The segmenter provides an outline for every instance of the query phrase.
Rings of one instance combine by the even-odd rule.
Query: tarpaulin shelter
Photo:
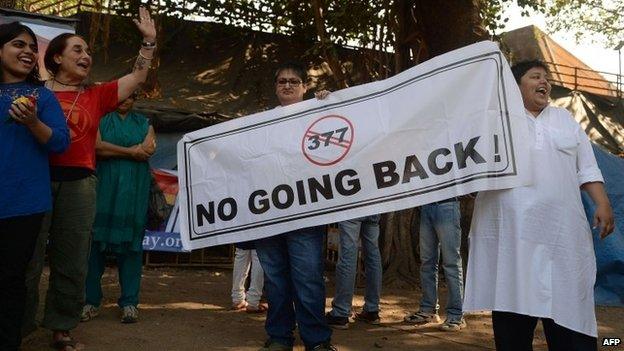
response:
[[[609,306],[624,306],[624,182],[622,177],[624,173],[624,159],[615,156],[594,145],[594,151],[596,159],[605,179],[605,186],[613,209],[616,222],[616,230],[605,239],[600,239],[595,229],[594,236],[594,245],[596,254],[597,272],[595,287],[595,300],[597,304]],[[588,195],[583,192],[583,202],[588,220],[591,221],[595,207]]]

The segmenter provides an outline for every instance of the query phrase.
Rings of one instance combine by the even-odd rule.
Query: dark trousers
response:
[[[540,318],[531,316],[507,312],[493,311],[492,318],[495,341],[497,351],[533,351],[532,344],[535,330],[538,320],[541,319],[549,351],[593,351],[597,350],[597,339],[593,337],[568,329],[557,324],[551,319]]]
[[[42,223],[43,213],[12,217],[0,219],[0,350],[18,350],[21,343],[21,324],[24,312],[25,298],[26,294],[25,277],[26,268],[33,253],[37,237]]]

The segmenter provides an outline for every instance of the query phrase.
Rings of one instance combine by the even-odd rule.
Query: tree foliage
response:
[[[624,0],[549,0],[547,8],[547,18],[551,26],[550,31],[572,31],[578,41],[585,39],[600,42],[610,47],[616,46],[620,41],[624,40]]]
[[[577,41],[587,40],[600,43],[608,47],[613,47],[624,39],[624,0],[488,0],[484,0],[481,12],[486,28],[493,32],[503,29],[508,19],[503,16],[503,11],[514,2],[522,9],[522,15],[528,17],[533,13],[540,13],[545,14],[548,25],[547,31],[552,33],[561,31],[572,32]]]

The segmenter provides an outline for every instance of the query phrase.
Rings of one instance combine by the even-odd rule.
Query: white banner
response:
[[[528,183],[528,147],[524,144],[527,128],[521,96],[507,63],[494,42],[483,42],[442,55],[385,80],[333,92],[324,101],[313,99],[240,118],[187,134],[178,144],[180,220],[183,245],[192,249],[266,237],[301,228],[325,224],[367,215],[404,209],[476,191],[514,187]]]

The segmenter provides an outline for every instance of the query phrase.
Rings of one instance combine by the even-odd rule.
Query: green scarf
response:
[[[125,253],[129,251],[141,251],[145,227],[151,176],[148,163],[121,158],[98,159],[97,166],[98,185],[97,190],[97,204],[93,235],[93,245],[97,245],[101,251],[108,250],[117,253]],[[120,146],[129,147],[141,143],[147,134],[149,126],[147,118],[141,115],[129,112],[123,120],[116,111],[107,115],[101,120],[99,128],[102,140]]]

